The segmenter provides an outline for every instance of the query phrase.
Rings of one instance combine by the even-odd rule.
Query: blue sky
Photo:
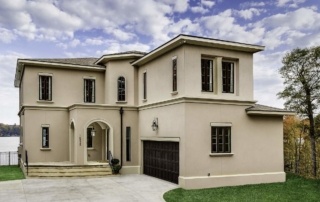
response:
[[[13,85],[17,58],[54,58],[77,57],[99,57],[103,54],[130,50],[149,51],[181,33],[214,38],[262,45],[266,46],[266,50],[254,55],[254,95],[258,103],[283,108],[283,100],[278,100],[276,94],[283,89],[282,80],[277,70],[281,67],[281,60],[286,53],[296,47],[306,47],[320,45],[320,0],[276,0],[256,1],[234,0],[180,0],[176,1],[168,0],[124,0],[120,1],[106,0],[0,0],[0,122],[9,124],[18,123],[18,90]]]

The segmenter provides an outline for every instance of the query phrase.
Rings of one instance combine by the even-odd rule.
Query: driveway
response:
[[[42,179],[29,179],[10,181],[0,182],[0,201],[9,202],[22,202],[65,201],[86,202],[90,201],[127,202],[138,202],[142,201],[151,202],[163,201],[163,194],[167,191],[178,187],[178,185],[155,178],[144,175],[120,175],[116,176],[97,178],[72,178]]]

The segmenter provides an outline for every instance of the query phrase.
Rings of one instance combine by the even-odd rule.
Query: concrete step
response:
[[[93,165],[95,166],[30,166],[28,170],[28,177],[79,177],[100,176],[105,176],[112,175],[112,171],[110,167],[111,166],[102,165],[104,166],[97,165]]]

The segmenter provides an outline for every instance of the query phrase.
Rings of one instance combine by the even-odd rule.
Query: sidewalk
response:
[[[93,202],[100,201],[117,202],[124,201],[122,202],[135,201],[140,202],[144,201],[148,202],[153,201],[151,202],[163,201],[163,195],[165,192],[178,187],[178,185],[155,178],[144,175],[125,175],[121,176],[117,176],[98,178],[69,178],[47,179],[30,179],[0,182],[0,200],[7,202],[23,202],[62,201]]]

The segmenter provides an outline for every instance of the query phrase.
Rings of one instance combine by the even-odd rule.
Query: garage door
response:
[[[175,183],[178,183],[179,171],[179,142],[172,142],[150,141],[145,141],[143,146],[144,150],[143,155],[143,161],[144,167],[143,165],[144,174],[159,178],[168,181]]]

